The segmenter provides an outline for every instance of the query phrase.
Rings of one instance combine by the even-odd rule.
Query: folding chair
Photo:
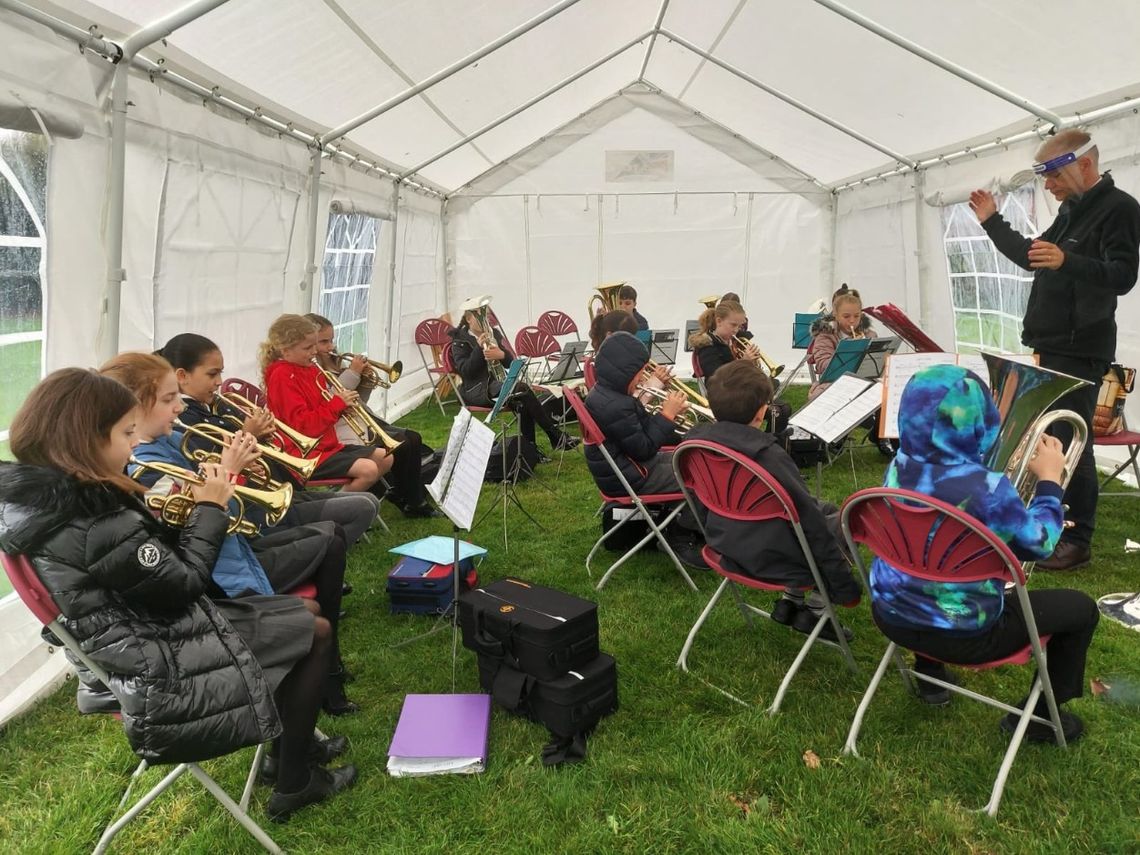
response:
[[[1023,709],[905,667],[895,642],[890,642],[860,703],[847,738],[844,753],[858,756],[857,740],[865,714],[892,658],[906,686],[915,692],[915,678],[1016,715],[1019,720],[996,777],[988,803],[981,809],[991,816],[996,815],[1007,778],[1030,721],[1052,726],[1059,746],[1067,746],[1046,664],[1045,648],[1050,636],[1039,636],[1025,586],[1026,578],[1021,564],[1007,544],[977,520],[952,505],[912,491],[878,487],[859,491],[848,498],[841,511],[841,525],[851,554],[855,555],[860,572],[867,578],[857,544],[866,545],[873,554],[903,572],[936,583],[965,583],[997,578],[1013,585],[1029,635],[1029,644],[1008,657],[979,664],[948,663],[979,672],[1003,665],[1036,663],[1038,674]],[[1042,694],[1049,708],[1048,720],[1032,713]]]
[[[240,803],[234,802],[215,780],[196,763],[180,763],[118,819],[108,824],[93,851],[97,855],[106,852],[114,837],[153,801],[172,786],[177,779],[189,771],[221,805],[270,853],[281,853],[280,849],[266,833],[246,812],[264,752],[264,744],[256,749]],[[107,672],[89,658],[78,641],[59,621],[60,611],[35,572],[31,562],[26,556],[0,553],[0,561],[14,589],[23,602],[57,639],[105,685],[111,685]],[[115,812],[119,813],[128,801],[132,789],[149,765],[143,759],[133,773]]]
[[[572,336],[574,341],[579,339],[579,331],[577,326],[570,315],[556,310],[551,310],[543,313],[538,319],[536,325],[539,329],[557,339],[561,335]]]
[[[816,641],[840,649],[853,672],[857,668],[801,525],[795,504],[782,485],[756,462],[718,443],[702,440],[685,440],[674,450],[673,467],[686,499],[699,522],[702,518],[697,501],[709,511],[734,520],[755,522],[782,518],[792,527],[814,581],[814,587],[823,601],[823,610],[785,675],[767,712],[775,715],[794,677]],[[688,634],[677,663],[683,671],[689,672],[688,657],[700,629],[726,590],[731,592],[747,624],[751,628],[753,614],[770,617],[769,613],[744,601],[740,588],[781,592],[787,587],[783,584],[766,582],[727,568],[721,555],[706,544],[702,552],[706,562],[723,579]],[[740,704],[750,706],[747,702],[702,678],[703,682]],[[832,624],[838,643],[819,637],[828,621]]]
[[[586,356],[583,360],[583,372],[585,383],[587,390],[592,389],[596,383],[596,368],[594,364],[594,360],[592,356]]]
[[[1133,475],[1136,479],[1138,487],[1140,487],[1140,465],[1137,460],[1140,455],[1140,432],[1129,430],[1125,419],[1122,431],[1106,436],[1094,436],[1094,446],[1103,447],[1126,447],[1130,456],[1112,472],[1103,479],[1100,485],[1100,496],[1140,496],[1140,492],[1105,492],[1104,488],[1125,470],[1131,468]]]
[[[550,360],[560,354],[561,348],[553,336],[543,331],[536,326],[527,326],[520,329],[516,336],[514,344],[516,354],[520,357],[530,360],[538,359],[543,361],[540,365],[541,371],[537,379],[531,378],[531,382],[542,383],[553,366]],[[528,362],[527,369],[529,373],[533,363]]]
[[[637,511],[625,517],[599,538],[587,556],[586,565],[588,575],[592,578],[590,561],[606,540],[631,520],[639,518],[647,522],[650,532],[612,564],[598,582],[596,589],[600,591],[615,571],[643,547],[656,538],[658,547],[668,555],[676,568],[691,589],[698,592],[697,587],[664,536],[664,530],[684,509],[684,495],[680,492],[653,494],[638,494],[625,478],[605,445],[605,438],[581,396],[570,390],[566,397],[577,415],[584,447],[597,447],[624,489],[624,495],[607,494],[598,489],[604,504],[612,504]],[[649,506],[672,506],[667,515],[660,523],[656,522],[649,510]]]
[[[703,395],[707,395],[707,391],[705,382],[703,369],[701,366],[696,349],[691,354],[692,375],[698,382],[699,391]]]
[[[451,340],[448,334],[451,325],[439,318],[428,318],[418,324],[414,334],[414,340],[425,370],[433,381],[432,393],[442,413],[446,414],[444,410],[444,398],[439,391],[442,384],[448,381],[450,375],[443,365],[441,354]],[[428,362],[424,352],[425,346],[432,355],[432,363]]]
[[[474,414],[479,413],[490,413],[492,408],[478,405],[471,405],[466,402],[461,391],[462,381],[455,369],[451,352],[451,343],[449,339],[440,352],[442,367],[451,379],[451,383],[461,406]]]

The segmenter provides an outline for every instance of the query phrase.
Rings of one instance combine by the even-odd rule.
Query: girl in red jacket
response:
[[[337,439],[335,426],[342,412],[360,399],[356,392],[347,390],[329,395],[326,380],[314,362],[317,342],[317,325],[300,315],[286,313],[273,322],[269,330],[267,340],[260,345],[259,360],[263,373],[268,406],[277,418],[305,435],[319,438],[319,443],[310,455],[316,455],[320,461],[313,475],[315,479],[348,478],[344,491],[368,491],[392,466],[392,457],[385,449],[369,446],[345,447]],[[301,451],[288,442],[286,451],[299,455]]]

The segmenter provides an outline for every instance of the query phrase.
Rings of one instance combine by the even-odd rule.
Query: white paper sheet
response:
[[[814,400],[792,416],[789,422],[793,427],[801,429],[828,442],[834,442],[846,434],[877,409],[882,401],[879,382],[865,380],[852,375],[843,375]]]

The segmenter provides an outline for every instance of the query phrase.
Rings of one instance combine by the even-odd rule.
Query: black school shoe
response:
[[[314,736],[310,744],[307,754],[307,760],[311,766],[319,765],[324,766],[345,753],[350,745],[347,736],[339,736],[331,737],[322,740]],[[259,782],[268,785],[275,784],[279,769],[279,758],[268,751],[263,754],[259,770]]]
[[[582,443],[579,438],[563,433],[553,445],[553,449],[557,451],[570,451],[575,449]]]
[[[950,704],[952,691],[943,687],[915,678],[916,689],[918,698],[924,703],[931,706],[944,706]],[[916,673],[924,673],[928,676],[957,685],[957,681],[954,677],[946,668],[936,670],[919,672],[916,667]]]
[[[796,615],[792,625],[794,629],[804,634],[811,634],[820,616],[808,608],[803,608]],[[838,641],[831,621],[826,621],[817,638],[837,643]],[[846,641],[851,642],[854,638],[854,633],[849,627],[842,627]]]
[[[774,605],[771,611],[770,616],[773,621],[786,626],[792,626],[803,607],[797,602],[781,597]]]
[[[273,822],[286,822],[294,812],[307,806],[321,802],[352,785],[357,780],[357,770],[352,764],[330,770],[317,766],[311,770],[309,782],[304,788],[294,793],[282,793],[275,790],[268,801],[266,813]]]
[[[1082,720],[1075,715],[1064,710],[1059,710],[1059,716],[1066,743],[1072,743],[1080,739],[1084,732],[1084,725]],[[1025,735],[1025,740],[1032,743],[1045,744],[1056,744],[1056,739],[1052,726],[1033,721],[1028,726]],[[1010,712],[1001,719],[1000,726],[1003,731],[1012,735],[1016,729],[1020,716]]]

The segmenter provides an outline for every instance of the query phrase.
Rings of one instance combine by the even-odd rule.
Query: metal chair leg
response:
[[[180,777],[189,770],[190,764],[183,763],[177,766],[163,778],[161,782],[148,792],[125,813],[117,820],[108,825],[93,851],[93,855],[103,855],[116,835]]]
[[[274,855],[279,855],[282,851],[258,824],[252,820],[244,810],[230,798],[228,794],[207,774],[196,764],[190,764],[190,770],[214,797],[266,850]]]
[[[896,652],[897,647],[892,641],[888,646],[878,666],[858,707],[846,740],[843,751],[844,755],[858,756],[857,741],[864,717],[887,669]]]

